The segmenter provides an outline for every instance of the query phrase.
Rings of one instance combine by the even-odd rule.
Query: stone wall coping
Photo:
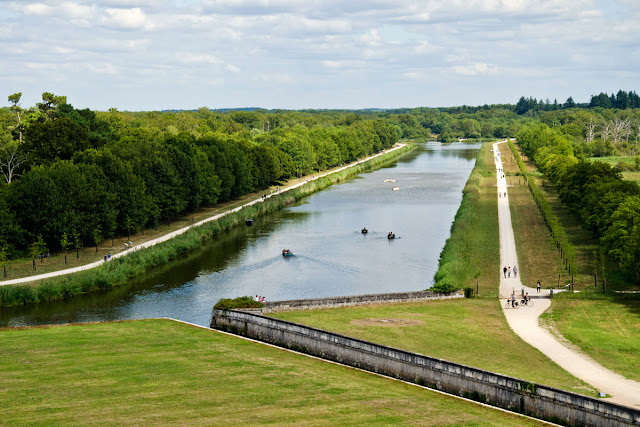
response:
[[[321,341],[331,341],[331,344],[343,347],[350,347],[366,353],[387,357],[393,360],[405,361],[419,365],[430,365],[429,369],[450,373],[455,371],[459,375],[471,378],[478,382],[482,382],[516,391],[523,391],[522,386],[532,386],[535,390],[535,394],[541,397],[556,401],[572,404],[571,402],[579,401],[584,409],[598,410],[598,408],[607,407],[630,415],[636,420],[640,419],[640,411],[629,407],[568,391],[469,366],[449,361],[356,338],[260,314],[243,312],[239,310],[221,310],[215,309],[213,313],[211,326],[213,327],[216,316],[234,318],[239,321],[246,321],[269,328],[282,330],[284,325],[288,332],[312,338],[321,337]],[[343,344],[339,341],[356,344],[351,346]],[[395,357],[388,354],[389,353],[395,354]]]

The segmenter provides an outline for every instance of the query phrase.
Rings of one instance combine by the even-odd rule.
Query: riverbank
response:
[[[439,266],[434,278],[434,282],[449,284],[456,289],[471,288],[482,298],[496,298],[499,282],[495,273],[499,268],[499,234],[497,216],[495,169],[490,143],[485,143],[479,151],[476,158],[476,164],[463,191],[463,197],[451,228],[451,233],[440,255]]]
[[[0,419],[9,424],[84,424],[89,420],[93,423],[134,425],[149,424],[277,424],[309,423],[363,425],[414,424],[416,420],[429,425],[469,424],[478,425],[538,425],[542,423],[404,383],[209,330],[169,320],[147,320],[0,330],[3,352],[11,357],[0,358],[0,374],[3,380],[0,396]]]
[[[244,224],[245,220],[278,210],[310,194],[365,171],[384,166],[411,151],[414,145],[397,147],[363,161],[358,162],[298,183],[264,198],[260,197],[240,207],[233,208],[226,213],[206,219],[190,227],[158,239],[159,244],[150,248],[143,248],[150,243],[136,246],[138,249],[128,251],[126,257],[113,256],[110,262],[101,262],[92,270],[78,272],[69,276],[44,280],[36,284],[0,286],[0,305],[21,304],[65,298],[69,298],[75,295],[97,289],[107,289],[125,282],[130,278],[192,251],[211,238],[240,224]]]

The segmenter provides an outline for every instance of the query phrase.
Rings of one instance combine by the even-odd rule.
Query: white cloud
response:
[[[123,9],[115,8],[109,8],[104,10],[104,15],[102,20],[102,24],[107,27],[119,28],[129,30],[148,30],[153,28],[153,25],[140,8]]]
[[[453,71],[457,74],[465,76],[471,76],[482,75],[495,74],[498,68],[493,65],[482,63],[476,63],[474,64],[460,65],[451,67]]]
[[[300,103],[300,90],[304,90],[305,107],[340,99],[340,105],[361,104],[363,99],[378,100],[395,105],[406,101],[419,106],[426,93],[432,106],[459,101],[446,95],[447,90],[471,97],[458,102],[473,105],[473,97],[509,102],[526,93],[537,97],[562,98],[573,90],[576,100],[586,87],[608,89],[614,75],[616,84],[629,90],[640,85],[640,26],[640,3],[635,0],[447,0],[349,0],[95,0],[0,0],[0,15],[5,18],[0,30],[0,54],[11,67],[2,66],[3,84],[10,88],[29,82],[36,94],[51,90],[68,95],[71,103],[99,108],[102,98],[109,108],[117,98],[120,109],[154,108],[155,93],[176,91],[175,102],[185,102],[185,88],[192,88],[193,102],[171,108],[211,105],[211,98],[220,104],[269,105],[288,108]],[[105,88],[125,88],[118,98]],[[562,94],[554,93],[563,83]],[[474,90],[462,90],[467,84]]]

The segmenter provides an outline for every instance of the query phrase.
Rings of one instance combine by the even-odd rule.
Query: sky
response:
[[[33,106],[45,91],[64,96],[75,108],[138,110],[259,107],[271,109],[338,108],[342,109],[458,106],[517,102],[521,95],[564,102],[570,95],[578,102],[588,102],[592,94],[640,89],[640,0],[141,0],[0,0],[0,97],[22,91],[22,107]]]

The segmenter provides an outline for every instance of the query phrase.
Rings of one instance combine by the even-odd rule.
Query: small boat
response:
[[[395,233],[392,233],[390,232],[387,237],[390,240],[395,239],[396,235],[395,237]]]
[[[395,181],[395,179],[385,179],[384,182],[389,182],[394,183]]]
[[[363,234],[367,234],[368,232],[367,228],[366,227],[362,229],[361,232]]]
[[[398,191],[400,188],[401,187],[395,186],[391,189],[394,191]]]
[[[254,220],[250,218],[245,221],[246,225],[251,226],[253,225],[254,221]]]
[[[283,249],[282,254],[283,257],[291,256],[295,256],[294,255],[291,250],[287,249]]]

